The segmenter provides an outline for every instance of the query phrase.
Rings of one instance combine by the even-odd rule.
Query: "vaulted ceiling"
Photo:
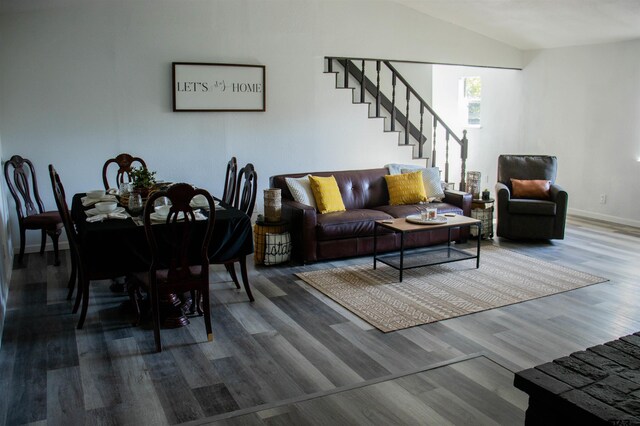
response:
[[[526,50],[613,42],[640,38],[640,0],[391,0],[425,14],[460,26],[520,49]]]

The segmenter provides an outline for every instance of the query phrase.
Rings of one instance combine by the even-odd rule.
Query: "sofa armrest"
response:
[[[297,260],[303,262],[312,262],[317,260],[316,249],[316,235],[315,230],[317,222],[316,210],[312,207],[289,199],[282,199],[282,217],[290,222],[290,232],[293,246],[292,251],[293,257]]]
[[[566,210],[567,203],[568,199],[568,194],[560,185],[556,184],[550,184],[550,193],[551,201],[554,201],[557,205],[558,208],[562,208]]]
[[[449,204],[454,205],[462,209],[464,216],[470,217],[471,213],[472,194],[460,191],[454,190],[444,190],[445,196],[443,201]]]
[[[504,227],[508,226],[504,223],[506,223],[508,215],[508,207],[510,199],[510,191],[506,184],[499,182],[495,186],[496,197],[497,203],[497,208],[498,228],[501,228],[501,224],[500,219],[502,216]],[[502,235],[499,232],[498,235]]]
[[[500,182],[498,182],[495,186],[496,197],[499,205],[501,201],[505,202],[508,202],[510,199],[510,191],[508,187],[504,184]]]
[[[551,200],[556,203],[556,219],[554,225],[554,236],[557,238],[564,238],[565,225],[568,207],[568,193],[559,185],[553,183],[550,187],[550,192]]]

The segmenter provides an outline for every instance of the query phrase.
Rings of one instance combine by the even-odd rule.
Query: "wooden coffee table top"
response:
[[[403,232],[426,231],[438,229],[444,229],[461,226],[467,226],[481,223],[481,220],[476,219],[469,217],[460,215],[456,215],[452,217],[446,217],[447,221],[446,223],[430,225],[414,224],[416,223],[407,222],[405,218],[400,218],[392,219],[391,223],[381,220],[376,221],[379,225],[397,232]]]

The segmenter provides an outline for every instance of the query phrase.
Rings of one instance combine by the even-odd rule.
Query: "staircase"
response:
[[[449,175],[450,168],[449,155],[451,141],[459,150],[461,160],[459,190],[464,191],[468,142],[465,129],[462,133],[462,137],[457,136],[431,107],[393,66],[388,60],[336,57],[325,57],[325,72],[335,74],[336,88],[353,90],[353,103],[369,104],[369,118],[385,118],[385,131],[398,132],[400,145],[413,145],[413,159],[424,159],[427,166],[438,167],[444,171],[444,181],[450,184]],[[444,162],[437,163],[437,143],[444,143]],[[399,94],[404,94],[403,100]]]

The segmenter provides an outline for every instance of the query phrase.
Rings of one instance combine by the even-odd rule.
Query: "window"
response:
[[[481,78],[476,76],[477,77],[464,77],[462,82],[463,94],[463,102],[466,113],[466,121],[468,125],[475,126],[479,126],[481,123],[480,119],[481,107],[481,93],[482,91]]]

